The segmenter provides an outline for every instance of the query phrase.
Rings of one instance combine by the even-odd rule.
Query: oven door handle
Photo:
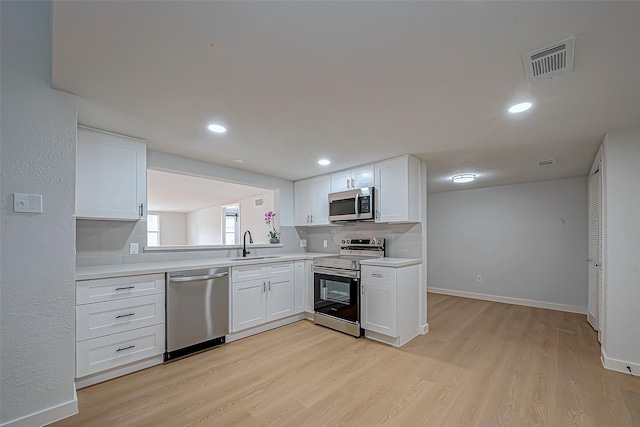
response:
[[[315,266],[313,268],[314,273],[322,274],[341,277],[351,278],[358,279],[360,275],[358,270],[340,270]]]

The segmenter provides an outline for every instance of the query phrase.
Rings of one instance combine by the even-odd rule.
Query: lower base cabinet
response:
[[[418,335],[420,326],[418,300],[419,302],[419,265],[396,268],[362,265],[361,306],[361,325],[365,332],[366,337],[387,343],[396,346],[401,346]]]
[[[295,283],[294,262],[238,267],[232,267],[231,332],[236,332],[296,314],[295,297]]]
[[[162,355],[165,349],[165,274],[150,274],[103,279],[81,280],[76,282],[76,383],[79,388],[83,387],[157,364],[162,362]]]

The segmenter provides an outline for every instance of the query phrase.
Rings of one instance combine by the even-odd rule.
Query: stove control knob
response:
[[[377,242],[378,245],[381,245],[382,241],[381,243],[381,239],[378,239]]]
[[[346,242],[346,240],[344,239],[342,239],[341,243],[344,245]]]
[[[351,240],[349,239],[347,239],[346,242],[346,244],[351,244]]]
[[[376,244],[376,240],[374,237],[372,240],[371,238],[370,245],[374,245]]]

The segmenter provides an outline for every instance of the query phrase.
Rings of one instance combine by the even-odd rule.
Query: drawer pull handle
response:
[[[135,286],[130,286],[126,287],[120,287],[115,289],[115,291],[125,290],[134,289],[135,289]]]
[[[127,317],[135,315],[135,313],[128,313],[130,314],[125,314],[116,316],[116,319]]]
[[[383,277],[382,274],[376,273],[372,273],[371,276],[374,277],[381,278]]]
[[[118,352],[134,348],[136,346],[134,345],[130,345],[130,346],[122,348],[117,349],[116,352]]]

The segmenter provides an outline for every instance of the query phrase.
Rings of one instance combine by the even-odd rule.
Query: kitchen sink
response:
[[[280,258],[280,256],[257,256],[255,257],[247,257],[231,258],[228,260],[233,261],[242,261],[259,260],[272,259],[276,258]]]

